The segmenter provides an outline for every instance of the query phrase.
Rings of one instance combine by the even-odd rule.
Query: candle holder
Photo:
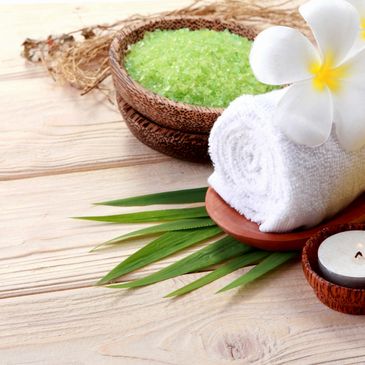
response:
[[[319,269],[318,258],[318,251],[319,247],[324,240],[330,236],[342,232],[352,230],[365,230],[365,224],[344,224],[342,225],[328,227],[322,230],[308,240],[303,250],[302,257],[302,264],[304,273],[307,280],[315,292],[320,301],[332,309],[343,313],[359,315],[365,315],[365,289],[357,289],[341,286],[324,279]]]

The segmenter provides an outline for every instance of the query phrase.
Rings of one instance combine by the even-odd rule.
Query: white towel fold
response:
[[[273,123],[273,115],[276,105],[284,90],[278,90],[259,96],[244,95],[232,102],[215,124],[211,132],[209,143],[210,155],[214,165],[214,172],[209,178],[208,182],[227,203],[247,218],[259,224],[262,232],[285,232],[301,227],[308,227],[316,225],[324,219],[333,215],[350,203],[365,190],[365,148],[351,153],[344,151],[338,143],[334,129],[327,143],[314,148],[298,145],[289,140]]]

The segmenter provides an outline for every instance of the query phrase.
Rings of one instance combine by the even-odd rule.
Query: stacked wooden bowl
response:
[[[142,39],[145,33],[159,29],[166,30],[174,30],[184,28],[188,28],[192,30],[208,29],[219,31],[227,30],[252,40],[256,35],[255,30],[234,22],[227,22],[212,18],[183,16],[185,17],[170,17],[156,18],[127,27],[118,33],[112,42],[110,50],[110,64],[117,96],[117,101],[120,111],[132,133],[143,143],[156,150],[174,157],[197,162],[204,162],[209,161],[208,152],[208,136],[213,125],[224,109],[195,106],[180,102],[176,102],[154,93],[146,89],[129,76],[124,66],[124,59],[128,51],[128,47]]]

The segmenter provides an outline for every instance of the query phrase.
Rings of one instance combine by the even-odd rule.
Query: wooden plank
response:
[[[169,160],[164,162],[142,166],[134,166],[79,173],[0,182],[0,195],[2,199],[2,208],[0,212],[1,231],[0,240],[0,256],[2,260],[0,267],[0,297],[14,296],[93,285],[95,281],[137,248],[141,243],[124,244],[120,250],[110,250],[92,254],[87,253],[95,245],[141,226],[139,225],[121,225],[97,223],[69,219],[73,216],[112,214],[129,211],[134,209],[93,206],[95,202],[148,193],[194,187],[205,186],[207,177],[211,172],[211,167],[202,165]],[[157,209],[150,207],[146,209]]]
[[[0,57],[0,80],[15,79],[22,79],[30,77],[44,77],[48,75],[41,66],[35,67],[20,57],[21,43],[28,37],[38,39],[44,38],[51,34],[58,34],[72,31],[90,25],[111,23],[136,13],[147,14],[179,8],[189,4],[191,0],[171,0],[167,2],[142,0],[123,0],[118,2],[90,2],[80,1],[45,4],[0,4],[0,33],[4,36],[0,37],[0,46],[2,51]]]
[[[97,94],[81,97],[77,91],[69,88],[65,89],[55,84],[49,79],[25,79],[0,82],[0,97],[2,108],[2,115],[0,149],[1,162],[0,167],[0,180],[5,180],[51,174],[137,164],[168,160],[166,156],[152,150],[141,143],[131,134],[116,108],[105,101]],[[22,96],[19,100],[19,90],[21,90]]]
[[[90,24],[111,22],[137,12],[145,13],[176,8],[185,4],[173,2],[158,5],[154,2],[140,0],[101,4],[45,4],[0,5],[0,18],[0,31],[7,36],[0,38],[0,45],[3,50],[0,57],[0,98],[3,118],[1,129],[3,137],[0,142],[0,180],[15,179],[77,171],[84,171],[161,161],[165,161],[169,158],[148,148],[135,139],[128,130],[115,106],[110,105],[104,101],[102,95],[95,93],[81,98],[78,91],[56,85],[41,68],[26,64],[19,54],[21,41],[28,36],[36,37],[70,30]],[[16,32],[6,31],[15,28]]]
[[[0,182],[1,212],[0,258],[0,363],[8,365],[23,364],[127,364],[223,365],[233,361],[238,364],[365,364],[365,318],[342,315],[328,309],[317,300],[305,280],[298,263],[293,263],[246,288],[218,295],[212,294],[243,272],[235,273],[183,298],[174,300],[162,299],[163,295],[197,278],[197,274],[184,276],[135,291],[121,291],[90,287],[98,277],[140,246],[140,242],[123,245],[122,249],[89,255],[88,250],[96,244],[132,229],[131,225],[122,226],[75,221],[67,218],[76,215],[107,214],[131,209],[91,206],[92,202],[140,194],[205,185],[212,168],[172,160],[149,150],[131,137],[117,112],[99,101],[95,94],[81,99],[76,91],[64,90],[51,82],[40,67],[27,67],[19,56],[19,43],[27,36],[42,36],[94,23],[109,22],[136,11],[153,12],[166,7],[174,8],[184,5],[181,1],[160,2],[144,0],[125,0],[121,3],[28,5],[0,5],[1,48],[0,63],[0,92],[2,113],[0,151],[0,180],[18,179]],[[134,277],[146,274],[154,268],[148,267]]]
[[[280,365],[285,364],[363,364],[365,360],[365,318],[340,314],[328,309],[318,302],[309,286],[305,284],[305,280],[298,264],[294,263],[247,288],[218,295],[212,293],[239,275],[234,274],[185,297],[176,300],[162,299],[162,295],[195,279],[198,275],[188,275],[135,291],[118,291],[100,288],[89,288],[6,299],[1,301],[0,354],[2,363],[7,364],[33,363],[38,364],[117,364],[129,365],[152,364],[176,364],[223,365],[233,361],[238,364]]]

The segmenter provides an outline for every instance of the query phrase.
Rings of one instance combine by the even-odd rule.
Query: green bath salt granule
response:
[[[271,91],[274,87],[263,84],[257,81],[252,72],[249,63],[249,55],[252,41],[238,35],[231,33],[227,30],[220,32],[206,29],[198,30],[181,29],[177,30],[158,30],[146,33],[143,39],[135,44],[131,45],[125,59],[125,67],[130,76],[144,87],[158,94],[173,100],[196,105],[212,107],[227,107],[230,102],[242,94],[259,94]]]

